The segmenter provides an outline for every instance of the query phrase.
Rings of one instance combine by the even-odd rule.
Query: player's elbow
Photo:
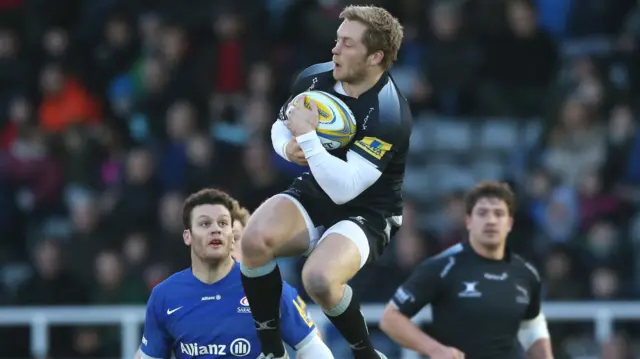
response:
[[[403,314],[399,312],[393,303],[391,303],[386,306],[381,318],[379,328],[386,334],[392,337],[396,330],[398,322],[402,320],[408,320]]]
[[[390,311],[395,309],[391,309],[387,306],[384,311],[381,317],[379,326],[381,331],[382,330],[385,334],[386,333],[388,332],[391,325],[392,320],[393,322],[392,315],[394,314],[389,313]]]
[[[344,204],[354,199],[360,195],[373,185],[381,176],[383,172],[381,172],[363,159],[356,159],[358,155],[353,155],[351,161],[348,161],[349,164],[353,164],[346,173],[341,173],[344,183],[345,188],[341,190],[329,195],[333,202],[339,205]]]
[[[287,143],[291,138],[291,134],[282,121],[276,120],[273,124],[271,130],[271,135],[272,145],[274,150],[277,154],[283,158],[288,160],[286,156],[285,149]]]
[[[348,174],[344,174],[340,181],[334,181],[335,185],[329,186],[325,188],[325,192],[330,199],[337,205],[342,205],[352,200],[358,196],[362,191],[358,189],[357,184],[354,180],[349,180]]]
[[[359,179],[357,174],[352,174],[350,175],[344,174],[344,176],[349,176],[346,178],[351,178],[351,180],[347,180],[343,186],[340,190],[332,191],[327,191],[327,194],[334,203],[338,205],[342,205],[354,199],[358,196],[363,192],[371,185],[366,181]]]
[[[347,196],[342,193],[336,193],[332,194],[328,194],[328,195],[333,202],[338,205],[342,205],[352,200],[356,196]]]

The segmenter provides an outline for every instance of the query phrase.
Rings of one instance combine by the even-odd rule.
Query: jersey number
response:
[[[293,302],[298,311],[298,312],[305,323],[311,328],[314,324],[312,320],[308,314],[307,313],[306,308],[306,304],[299,295]]]

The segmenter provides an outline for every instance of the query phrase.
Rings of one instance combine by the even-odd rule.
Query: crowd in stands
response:
[[[0,0],[0,306],[145,304],[151,289],[173,272],[189,266],[189,250],[182,241],[181,206],[186,195],[204,187],[223,188],[252,210],[306,169],[280,159],[271,148],[269,130],[297,72],[314,63],[330,61],[340,11],[347,2],[339,0],[93,0]],[[354,279],[353,286],[365,303],[385,303],[418,262],[465,238],[463,192],[477,181],[491,179],[508,181],[520,196],[510,246],[537,265],[545,280],[544,298],[547,302],[640,299],[640,43],[640,2],[633,0],[368,0],[389,10],[405,25],[404,45],[391,74],[411,104],[414,120],[411,154],[407,168],[404,225],[381,259]],[[592,323],[574,324],[551,324],[557,358],[627,359],[639,356],[640,325],[621,322],[610,341],[595,343]],[[121,346],[118,327],[58,327],[51,329],[51,358],[117,357]],[[0,329],[0,358],[29,357],[29,334],[26,328]],[[347,344],[329,329],[326,337],[337,358],[349,357]],[[283,275],[293,285],[299,286],[299,261],[282,261]],[[375,339],[391,358],[397,358],[400,350],[372,326]]]

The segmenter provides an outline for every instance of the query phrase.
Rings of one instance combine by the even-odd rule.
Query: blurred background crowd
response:
[[[346,2],[335,0],[57,0],[0,0],[0,305],[145,304],[151,289],[171,273],[189,266],[188,250],[181,241],[181,204],[187,194],[203,187],[215,186],[227,190],[251,210],[284,187],[303,169],[279,159],[272,151],[268,132],[297,72],[312,63],[329,61],[339,14]],[[624,300],[640,298],[640,144],[638,113],[640,101],[640,1],[626,0],[368,0],[393,12],[405,25],[405,41],[392,75],[412,106],[415,122],[405,188],[406,194],[405,224],[383,258],[358,276],[353,284],[364,302],[385,303],[418,262],[465,238],[463,192],[479,179],[508,180],[519,195],[520,204],[510,245],[536,264],[546,279],[544,300]],[[640,338],[639,324],[620,325],[611,341],[598,346],[594,341],[592,324],[551,324],[558,358],[626,359],[640,356],[633,338]],[[118,328],[54,328],[51,333],[52,357],[116,357],[120,349]],[[28,330],[0,329],[0,357],[28,357]],[[297,260],[282,262],[287,281],[299,285]],[[338,358],[348,357],[348,347],[329,333],[328,338]],[[391,359],[400,354],[379,332],[376,337]]]

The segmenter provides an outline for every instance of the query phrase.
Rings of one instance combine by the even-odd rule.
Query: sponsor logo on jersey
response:
[[[227,355],[227,346],[224,344],[216,344],[200,345],[197,343],[184,343],[180,342],[180,349],[182,353],[192,357],[203,355]]]
[[[221,300],[221,295],[217,294],[219,295],[211,296],[206,296],[201,298],[202,301],[217,300]]]
[[[170,315],[174,313],[184,307],[182,306],[179,307],[171,309],[167,309],[167,315]]]
[[[364,138],[356,142],[355,141],[355,145],[374,158],[380,160],[387,152],[391,150],[392,144],[386,142],[374,137],[364,137]]]
[[[414,302],[415,300],[415,296],[414,298],[413,294],[401,287],[400,286],[395,293],[394,297],[398,304],[403,304],[407,302]]]
[[[240,313],[251,313],[248,300],[247,300],[246,296],[240,300],[240,304],[241,306],[237,308],[237,312]]]
[[[180,349],[183,354],[193,357],[204,355],[214,355],[225,356],[229,354],[238,357],[243,357],[249,355],[251,350],[251,344],[246,338],[235,338],[228,346],[224,344],[210,344],[202,345],[198,343],[180,343]]]
[[[499,275],[490,273],[484,273],[484,278],[490,280],[502,281],[507,279],[508,278],[508,274],[505,272],[503,272],[503,273]]]
[[[478,282],[463,282],[465,289],[461,292],[460,292],[458,296],[461,297],[468,297],[466,298],[475,297],[481,297],[482,293],[477,290],[476,287],[478,284]]]
[[[246,339],[242,338],[238,338],[234,340],[230,344],[229,348],[230,354],[237,357],[241,357],[249,355],[251,350],[251,346],[250,342]]]

